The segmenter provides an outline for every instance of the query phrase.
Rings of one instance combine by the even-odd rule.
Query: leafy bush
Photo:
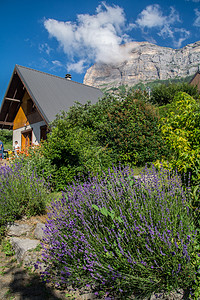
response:
[[[163,156],[168,156],[169,154],[161,135],[161,132],[158,126],[159,122],[158,116],[153,106],[141,100],[136,100],[132,97],[128,97],[113,106],[108,115],[107,125],[104,130],[105,141],[116,155],[118,162],[127,163],[139,166],[144,165],[148,162],[152,162]]]
[[[0,139],[4,144],[6,143],[10,143],[12,142],[12,138],[13,134],[12,130],[2,129],[0,129]]]
[[[124,299],[134,293],[145,296],[149,295],[153,292],[158,292],[162,290],[169,291],[176,288],[187,288],[194,279],[194,268],[190,261],[193,250],[193,241],[195,236],[192,224],[192,219],[189,212],[187,196],[183,190],[180,179],[177,174],[171,174],[164,169],[159,174],[154,169],[138,180],[134,179],[133,172],[128,168],[113,169],[101,179],[96,177],[83,184],[76,183],[69,187],[63,198],[52,202],[50,208],[49,218],[45,231],[46,236],[43,247],[43,260],[47,267],[43,275],[46,278],[50,277],[52,282],[60,286],[71,284],[76,287],[84,287],[89,286],[92,290],[97,292],[104,291],[111,296]]]
[[[169,148],[172,150],[173,154],[169,164],[171,168],[176,169],[183,174],[191,175],[192,183],[199,183],[200,177],[200,153],[199,142],[200,130],[199,126],[200,122],[200,108],[198,103],[192,97],[185,93],[180,92],[176,95],[172,104],[171,105],[170,110],[166,118],[161,119],[161,130],[164,138]]]
[[[65,118],[64,114],[57,118],[54,124],[56,124],[48,138],[47,143],[44,143],[44,150],[43,152],[46,158],[51,161],[51,165],[54,167],[54,171],[52,173],[52,177],[57,189],[64,189],[68,183],[73,181],[75,176],[87,176],[89,172],[96,174],[101,171],[108,168],[112,163],[108,152],[106,148],[101,146],[98,142],[92,130],[88,128],[84,130],[79,127],[71,127],[69,122]]]
[[[31,172],[20,164],[17,164],[11,168],[12,167],[5,166],[0,168],[0,191],[1,195],[0,206],[0,235],[4,234],[5,227],[8,223],[20,218],[24,215],[28,216],[32,216],[44,213],[48,196],[48,187],[43,180],[38,177],[35,172]]]
[[[83,105],[79,104],[71,108],[68,113],[63,113],[56,118],[52,125],[52,129],[47,141],[44,145],[44,155],[54,168],[52,172],[52,177],[56,185],[57,189],[63,189],[67,183],[72,182],[75,176],[80,174],[85,176],[89,172],[95,174],[105,171],[113,164],[117,164],[118,162],[127,163],[139,166],[143,165],[147,162],[151,162],[157,159],[161,156],[168,157],[168,151],[162,138],[161,133],[158,127],[158,117],[152,105],[145,102],[145,94],[140,91],[131,91],[128,96],[123,99],[119,100],[115,97],[108,97],[101,100],[94,105],[87,104]]]
[[[156,86],[152,89],[151,96],[151,101],[155,104],[161,105],[165,105],[172,102],[175,95],[179,92],[184,92],[190,95],[196,99],[198,98],[199,94],[197,86],[190,85],[189,83],[184,82],[182,83],[171,83],[167,85],[163,84],[160,84]]]

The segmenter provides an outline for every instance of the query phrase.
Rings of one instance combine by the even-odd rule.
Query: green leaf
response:
[[[98,211],[100,211],[99,207],[97,205],[93,204],[92,207],[93,208]]]

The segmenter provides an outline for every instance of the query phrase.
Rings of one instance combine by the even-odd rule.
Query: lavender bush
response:
[[[36,175],[34,171],[31,171],[19,163],[17,163],[11,167],[5,166],[0,168],[0,192],[1,196],[0,201],[0,235],[3,234],[5,227],[9,221],[10,222],[23,216],[23,215],[30,216],[36,215],[44,213],[48,196],[48,185],[44,181]]]
[[[43,260],[47,267],[43,275],[46,278],[50,277],[56,285],[61,286],[71,284],[77,287],[89,287],[95,291],[103,291],[112,296],[124,299],[134,293],[138,295],[146,296],[162,290],[169,291],[176,288],[186,288],[191,285],[194,275],[194,271],[191,261],[191,254],[193,250],[193,242],[195,235],[192,224],[187,196],[182,187],[180,177],[176,174],[171,174],[166,169],[158,173],[153,169],[140,179],[136,180],[133,175],[133,171],[128,168],[113,168],[101,179],[94,177],[84,184],[74,183],[67,191],[62,198],[51,203],[48,223],[45,230],[46,236],[43,246]]]

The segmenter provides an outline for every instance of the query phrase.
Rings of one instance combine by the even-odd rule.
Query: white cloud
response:
[[[160,6],[157,4],[153,4],[155,5],[150,5],[145,8],[139,15],[136,21],[136,24],[140,27],[145,28],[145,27],[149,28],[158,27],[163,27],[167,25],[168,26],[171,24],[175,23],[177,20],[178,22],[180,21],[178,13],[177,13],[173,7],[170,8],[171,10],[169,15],[164,16]]]
[[[194,26],[199,27],[200,27],[200,11],[197,9],[195,9],[195,13],[196,17],[195,22],[193,24]]]
[[[175,28],[174,36],[173,41],[174,45],[176,48],[180,48],[181,47],[183,42],[188,38],[189,38],[190,34],[190,31],[187,30],[183,28]],[[177,38],[175,37],[177,33],[178,37]]]
[[[145,8],[139,15],[136,21],[136,24],[140,27],[144,28],[145,27],[150,28],[159,26],[160,28],[165,23],[166,17],[163,16],[159,5],[155,4],[156,5],[150,5]]]
[[[41,52],[45,52],[48,56],[52,50],[47,43],[43,43],[45,44],[39,44],[39,51]]]
[[[82,59],[76,63],[71,63],[67,65],[67,68],[68,72],[73,71],[80,74],[84,72],[86,67],[85,65],[86,61],[87,60]]]
[[[84,64],[93,61],[100,63],[114,63],[112,64],[123,62],[128,57],[128,49],[125,47],[121,47],[120,45],[130,40],[130,37],[126,34],[122,34],[126,31],[131,29],[132,25],[126,25],[126,18],[123,9],[118,6],[110,6],[103,3],[98,6],[94,15],[84,14],[77,15],[77,22],[73,23],[69,21],[63,22],[52,19],[48,19],[44,21],[44,25],[51,37],[56,38],[59,44],[72,62],[68,67],[68,69],[72,67],[78,71],[84,70]],[[73,61],[77,56],[81,60],[77,63],[73,63]]]
[[[63,67],[63,65],[60,61],[56,60],[52,61],[52,64],[56,67]]]
[[[135,23],[142,31],[143,33],[146,37],[147,40],[151,39],[153,38],[148,35],[150,34],[150,30],[155,29],[157,30],[157,34],[164,39],[168,38],[172,39],[173,45],[176,47],[181,47],[182,43],[189,37],[190,33],[189,31],[183,28],[180,28],[174,27],[175,22],[176,23],[181,23],[180,19],[179,14],[173,7],[170,7],[170,12],[168,15],[164,15],[160,5],[156,4],[153,4],[146,7],[138,16]]]

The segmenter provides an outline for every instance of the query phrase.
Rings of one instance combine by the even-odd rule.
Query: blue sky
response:
[[[8,86],[15,64],[21,65],[63,77],[68,73],[72,74],[72,79],[81,83],[87,69],[96,62],[108,63],[113,62],[119,62],[126,58],[127,53],[122,50],[121,44],[133,41],[148,41],[161,46],[176,48],[181,48],[186,45],[200,40],[200,0],[165,0],[153,1],[119,0],[113,1],[77,0],[0,0],[0,57],[1,61],[0,84],[0,102],[1,102]]]

